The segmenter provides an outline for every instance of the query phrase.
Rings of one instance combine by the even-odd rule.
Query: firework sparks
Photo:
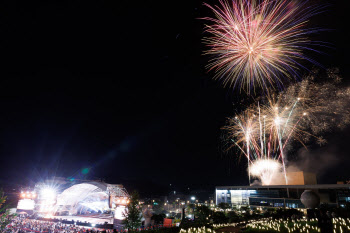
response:
[[[259,166],[271,164],[271,165],[275,165],[281,162],[285,176],[286,184],[287,182],[285,163],[285,147],[291,139],[299,139],[303,132],[298,126],[302,118],[306,116],[305,112],[300,111],[298,103],[301,100],[297,98],[294,102],[289,103],[285,105],[281,105],[280,101],[276,101],[272,98],[270,98],[267,105],[263,105],[253,106],[234,118],[230,119],[230,124],[225,128],[229,133],[229,137],[233,143],[237,146],[248,159],[248,168],[249,180],[251,175],[255,177],[259,177],[263,184],[269,184],[277,166],[272,166],[270,170],[264,168],[258,169]]]
[[[260,179],[262,183],[262,185],[270,185],[274,175],[280,173],[282,165],[277,161],[279,160],[267,159],[260,159],[253,162],[252,163],[250,168],[250,172],[251,176],[256,177]]]
[[[298,76],[298,68],[302,67],[299,63],[300,60],[308,60],[315,64],[318,64],[311,59],[304,56],[302,50],[316,50],[309,48],[316,44],[320,44],[320,42],[312,42],[306,36],[320,30],[317,28],[306,28],[307,21],[312,16],[320,12],[322,7],[308,7],[305,0],[298,4],[294,1],[280,0],[239,0],[235,1],[220,1],[221,6],[211,6],[206,4],[215,14],[216,18],[203,18],[213,24],[206,26],[206,30],[211,36],[203,39],[204,43],[210,48],[204,53],[214,57],[208,66],[209,70],[214,70],[216,73],[215,78],[222,80],[225,86],[238,87],[242,88],[249,92],[257,86],[264,88],[277,85],[279,87],[283,85],[282,77],[287,78]]]
[[[240,114],[234,117],[229,119],[229,124],[223,128],[228,133],[227,138],[232,142],[231,145],[237,147],[248,160],[248,170],[249,176],[257,177],[261,180],[263,184],[269,184],[272,176],[276,170],[273,164],[281,164],[285,178],[286,184],[288,184],[286,172],[286,158],[289,145],[294,141],[298,141],[303,145],[312,138],[316,139],[320,144],[326,142],[319,134],[335,128],[342,128],[350,123],[350,88],[343,88],[336,85],[340,79],[339,75],[333,70],[328,70],[328,76],[334,81],[321,83],[316,83],[312,81],[317,76],[317,72],[312,74],[301,82],[291,86],[279,94],[275,97],[271,97],[263,104],[257,104],[250,107]],[[266,169],[267,164],[271,163],[271,170]]]

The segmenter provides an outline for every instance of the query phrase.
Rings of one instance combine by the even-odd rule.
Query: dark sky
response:
[[[158,1],[71,1],[14,1],[6,0],[0,2],[0,54],[1,58],[0,105],[0,147],[1,165],[0,178],[1,184],[30,184],[46,177],[57,176],[92,179],[99,178],[112,183],[122,183],[131,189],[135,188],[145,192],[161,192],[170,188],[180,191],[189,187],[210,189],[217,185],[239,185],[248,184],[244,160],[240,164],[234,154],[224,154],[221,148],[220,129],[225,123],[226,118],[237,112],[237,103],[245,100],[245,96],[236,91],[222,88],[220,83],[212,80],[213,73],[209,73],[204,69],[209,57],[202,56],[203,47],[202,42],[204,22],[198,18],[212,16],[201,0]],[[324,67],[339,66],[345,82],[349,82],[349,40],[346,1],[314,0],[315,4],[330,3],[326,12],[313,18],[311,24],[328,29],[315,37],[332,44],[333,49],[325,49],[326,55],[318,55],[317,59]],[[329,151],[342,161],[342,166],[337,163],[330,169],[329,175],[320,177],[320,181],[331,183],[342,177],[348,177],[346,171],[350,161],[346,160],[349,129],[342,132],[333,132],[326,136],[331,141],[322,148],[311,146],[310,152]],[[218,1],[211,0],[204,2],[213,3]]]

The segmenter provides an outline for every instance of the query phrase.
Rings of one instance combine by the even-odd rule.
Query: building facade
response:
[[[232,206],[237,206],[248,205],[254,207],[279,208],[305,208],[305,207],[300,200],[302,193],[306,190],[311,190],[317,194],[320,198],[320,203],[337,206],[343,206],[346,202],[350,202],[350,184],[314,184],[310,185],[282,185],[260,186],[220,186],[216,187],[215,200],[217,205],[222,202],[230,204]]]

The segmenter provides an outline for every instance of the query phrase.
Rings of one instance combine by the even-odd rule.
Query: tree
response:
[[[239,222],[240,218],[239,217],[235,211],[231,211],[227,213],[228,221],[231,223],[235,222]]]
[[[195,205],[194,204],[191,204],[187,205],[187,211],[186,209],[187,214],[192,213],[190,214],[194,214]]]
[[[128,203],[127,207],[123,213],[123,216],[126,218],[123,220],[123,224],[124,224],[126,229],[130,230],[134,230],[141,226],[141,220],[142,216],[141,213],[141,209],[138,204],[139,204],[139,195],[135,190],[131,195],[129,205]]]
[[[6,205],[5,207],[4,204],[6,202],[6,198],[8,197],[5,196],[3,191],[0,191],[0,232],[4,232],[4,230],[6,227],[11,221],[11,217],[9,212],[9,208],[8,210]]]
[[[248,206],[241,206],[240,210],[243,212],[249,212],[250,211],[250,207]]]
[[[195,210],[195,214],[196,218],[201,224],[205,224],[205,223],[209,222],[209,216],[211,212],[211,211],[207,206],[203,205],[199,206],[197,206]]]
[[[228,218],[226,216],[223,212],[220,212],[216,211],[218,212],[213,212],[213,214],[212,218],[214,223],[217,224],[222,223],[226,223],[228,222]]]
[[[218,204],[218,208],[222,209],[226,212],[227,209],[230,209],[230,205],[227,203],[222,202]]]

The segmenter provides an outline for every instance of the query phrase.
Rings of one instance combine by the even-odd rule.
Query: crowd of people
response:
[[[58,222],[41,221],[39,220],[25,218],[15,217],[7,227],[6,232],[9,233],[24,233],[28,232],[47,233],[110,233],[117,232],[116,230],[102,229],[86,227],[78,226],[70,224],[65,224]]]

